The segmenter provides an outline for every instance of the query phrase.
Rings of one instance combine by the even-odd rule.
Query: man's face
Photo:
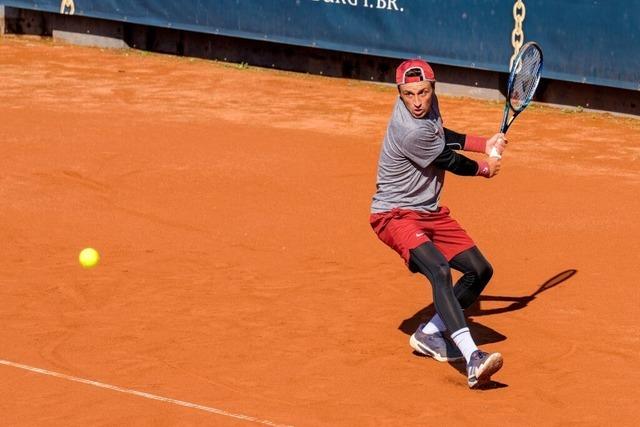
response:
[[[415,118],[423,118],[428,114],[431,108],[432,98],[434,91],[432,82],[424,80],[424,81],[405,83],[399,87],[400,96],[406,107]]]

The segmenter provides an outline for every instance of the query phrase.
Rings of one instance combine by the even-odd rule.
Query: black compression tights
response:
[[[478,297],[492,276],[493,271],[491,266],[475,246],[457,255],[449,263],[432,242],[428,242],[410,251],[410,260],[409,267],[412,271],[424,274],[430,280],[433,290],[433,299],[436,310],[449,331],[454,332],[467,326],[462,310],[470,306]],[[464,274],[452,288],[451,267]]]

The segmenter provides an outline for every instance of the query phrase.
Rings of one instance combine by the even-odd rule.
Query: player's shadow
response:
[[[523,309],[540,294],[568,280],[578,272],[574,269],[568,269],[552,277],[540,285],[537,290],[528,295],[520,296],[505,296],[481,295],[476,303],[465,310],[468,325],[476,343],[480,346],[485,344],[498,342],[506,340],[506,336],[491,328],[481,324],[472,318],[475,317],[498,314]],[[407,335],[413,334],[420,324],[427,322],[435,313],[434,305],[430,304],[401,322],[399,329]],[[507,385],[493,381],[481,388],[487,389],[507,387]],[[501,307],[489,308],[483,308],[484,302],[499,302],[508,304]],[[466,376],[466,368],[464,363],[449,363],[456,369]]]

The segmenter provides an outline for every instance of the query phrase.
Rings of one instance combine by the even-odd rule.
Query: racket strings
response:
[[[531,100],[535,92],[539,80],[540,70],[542,63],[542,57],[541,52],[538,48],[530,47],[521,53],[518,61],[514,64],[515,70],[514,78],[510,95],[510,103],[513,109],[518,111],[524,108]]]

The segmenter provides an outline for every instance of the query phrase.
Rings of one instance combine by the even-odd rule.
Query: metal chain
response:
[[[524,38],[523,23],[525,19],[526,11],[525,5],[523,0],[516,0],[513,7],[513,16],[515,24],[511,37],[511,42],[514,49],[513,55],[511,56],[510,63],[510,70],[514,60],[524,42]]]
[[[75,13],[75,9],[74,0],[61,0],[60,13],[61,14],[67,14],[72,15]]]

